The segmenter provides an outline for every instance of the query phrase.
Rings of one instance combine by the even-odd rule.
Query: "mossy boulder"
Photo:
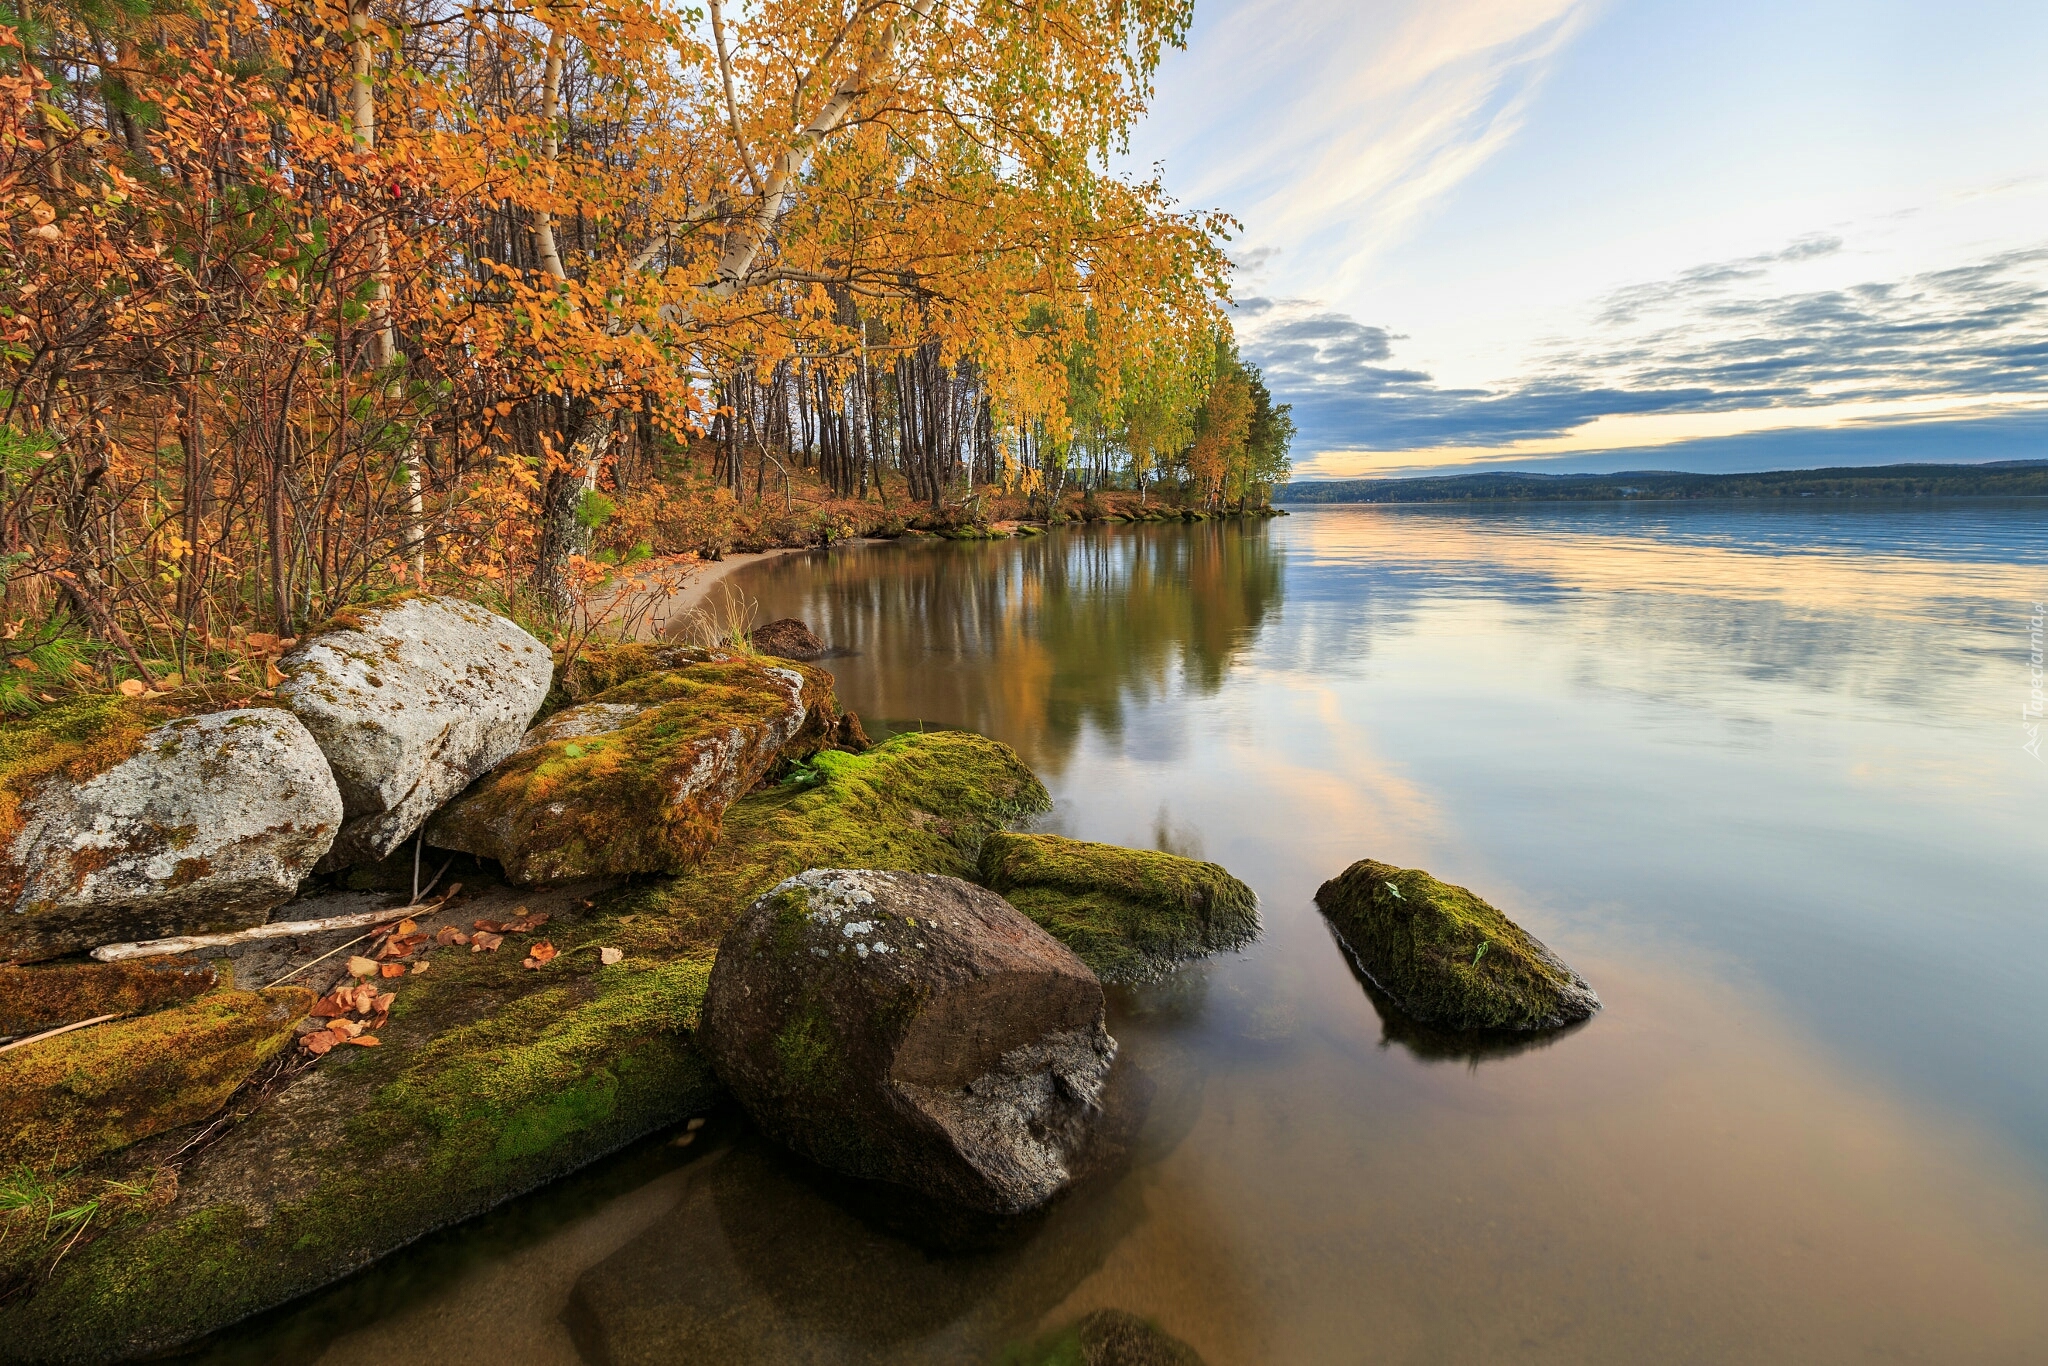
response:
[[[543,710],[544,715],[574,704],[591,700],[614,687],[646,675],[685,668],[714,658],[713,653],[699,647],[643,642],[593,642],[586,642],[572,654],[556,653],[554,680]]]
[[[381,860],[414,834],[433,812],[517,748],[550,690],[554,663],[548,649],[513,622],[476,604],[451,597],[416,595],[347,611],[297,644],[277,665],[287,677],[276,693],[310,730],[333,769],[347,819],[329,855],[329,867]]]
[[[742,915],[719,947],[704,1010],[703,1049],[756,1124],[774,1140],[847,1175],[900,1185],[930,1199],[991,1215],[1014,1216],[1041,1206],[1070,1182],[1072,1160],[1084,1145],[1117,1047],[1105,1030],[1103,988],[1082,962],[997,895],[960,879],[919,873],[813,868],[779,884]]]
[[[24,1165],[63,1170],[158,1132],[211,1115],[260,1065],[283,1047],[316,998],[303,988],[284,987],[258,992],[219,992],[148,1016],[112,1022],[32,1043],[0,1055],[0,1166]]]
[[[599,968],[596,950],[566,951],[541,971],[525,970],[511,944],[498,953],[475,955],[460,946],[434,954],[432,973],[402,979],[378,1048],[338,1049],[211,1143],[184,1157],[175,1200],[148,1218],[103,1232],[0,1301],[0,1340],[20,1359],[94,1363],[157,1354],[343,1277],[429,1232],[482,1212],[717,1102],[720,1088],[689,1040],[710,970],[709,956],[660,962],[634,957]],[[564,911],[548,929],[558,944],[610,936],[600,921],[578,933]],[[138,1175],[162,1157],[145,1144],[133,1150]]]
[[[1559,1027],[1588,1018],[1601,1005],[1591,986],[1547,947],[1469,889],[1441,882],[1424,871],[1364,860],[1319,887],[1315,900],[1363,970],[1405,1013],[1422,1022],[1456,1030],[1533,1030]]]
[[[0,1038],[19,1037],[103,1015],[142,1014],[197,997],[216,986],[216,973],[211,967],[193,966],[166,967],[145,962],[69,963],[30,967],[0,966]]]
[[[1142,1317],[1123,1310],[1105,1309],[1090,1313],[1074,1323],[1027,1346],[1009,1349],[1000,1357],[1000,1366],[1203,1366],[1203,1360],[1193,1348]]]
[[[531,731],[517,751],[440,812],[427,828],[427,843],[499,860],[509,879],[522,884],[610,874],[682,871],[716,841],[725,808],[757,783],[780,758],[805,757],[836,737],[837,717],[829,674],[805,666],[726,656],[637,677],[555,714]]]
[[[726,813],[721,840],[688,875],[650,881],[617,896],[611,906],[631,921],[624,940],[661,952],[710,952],[743,909],[778,882],[812,867],[847,867],[939,873],[973,879],[982,843],[1009,822],[1051,806],[1045,788],[1010,747],[969,731],[900,733],[860,754],[829,750],[815,754],[806,773],[735,803]]]
[[[88,699],[0,728],[0,961],[37,961],[116,941],[237,929],[262,923],[271,909],[291,898],[334,840],[343,818],[340,796],[326,760],[305,727],[288,712],[272,707],[221,708],[219,694],[193,690],[161,697]]]
[[[1257,899],[1252,890],[1218,865],[1180,856],[1038,834],[998,833],[983,845],[980,867],[982,880],[1073,950],[1107,982],[1151,979],[1188,958],[1243,946],[1259,933]]]

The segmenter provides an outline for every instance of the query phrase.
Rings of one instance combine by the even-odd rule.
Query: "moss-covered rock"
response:
[[[517,751],[440,812],[426,829],[428,843],[499,860],[510,880],[524,884],[609,874],[681,871],[715,842],[725,807],[756,784],[781,757],[804,757],[835,739],[838,719],[829,675],[807,666],[725,656],[636,677],[552,716],[529,733]]]
[[[211,967],[166,968],[144,962],[71,963],[32,967],[0,967],[0,1038],[17,1037],[100,1016],[141,1014],[199,996],[216,985],[216,974]]]
[[[934,731],[899,734],[860,754],[824,750],[812,759],[808,774],[735,803],[726,813],[723,838],[689,874],[636,886],[612,903],[620,914],[631,917],[625,937],[653,952],[712,951],[740,911],[781,880],[812,867],[846,867],[939,873],[973,879],[982,842],[1010,821],[1048,808],[1051,800],[1040,782],[1009,747],[969,731]]]
[[[379,1048],[339,1050],[185,1162],[173,1203],[150,1218],[105,1232],[0,1303],[0,1340],[20,1359],[98,1362],[158,1353],[331,1282],[436,1229],[472,1216],[715,1103],[719,1087],[688,1041],[709,975],[708,957],[658,962],[635,958],[599,969],[595,950],[577,951],[584,935],[609,940],[601,921],[577,930],[558,921],[549,931],[565,952],[543,971],[523,970],[515,952],[475,955],[460,947],[435,955],[433,973],[404,979]]]
[[[1365,973],[1414,1019],[1455,1030],[1532,1030],[1558,1027],[1588,1018],[1601,1004],[1590,986],[1547,947],[1468,889],[1443,883],[1426,872],[1364,860],[1322,885],[1315,899]]]
[[[1170,854],[1072,840],[1052,835],[999,833],[983,844],[981,878],[1082,958],[1106,981],[1151,979],[1190,957],[1243,946],[1259,931],[1256,894],[1218,865]]]
[[[36,1042],[0,1055],[0,1167],[19,1163],[61,1170],[212,1113],[260,1065],[286,1044],[296,1023],[315,1002],[313,992],[285,986],[260,992],[220,992],[149,1016],[113,1022]]]
[[[339,1279],[415,1239],[555,1179],[643,1135],[710,1107],[723,1092],[691,1039],[717,939],[762,889],[817,863],[971,874],[982,839],[1006,821],[1047,805],[1045,790],[1008,748],[970,733],[938,732],[898,737],[862,755],[825,751],[798,780],[742,799],[726,811],[725,836],[693,871],[609,894],[484,892],[450,923],[527,908],[555,915],[545,932],[562,953],[539,971],[524,969],[513,944],[483,955],[458,946],[432,952],[432,972],[395,981],[397,999],[376,1048],[337,1049],[210,1142],[187,1155],[169,1207],[81,1242],[50,1271],[0,1298],[0,1342],[22,1359],[97,1362],[164,1351]],[[110,1177],[133,1178],[182,1141],[180,1130],[105,1159]],[[624,949],[624,962],[599,968],[599,946]]]
[[[1203,1366],[1203,1360],[1192,1348],[1149,1321],[1125,1310],[1105,1309],[1092,1312],[1071,1325],[1025,1346],[1008,1349],[1000,1359],[1001,1366]]]
[[[554,680],[542,714],[547,715],[566,706],[595,699],[599,694],[644,675],[684,668],[713,659],[711,651],[689,646],[643,642],[586,642],[572,655],[557,652]]]

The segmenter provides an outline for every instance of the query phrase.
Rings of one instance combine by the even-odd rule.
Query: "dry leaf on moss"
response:
[[[382,978],[393,978],[405,975],[406,969],[404,965],[399,963],[386,963],[381,966],[380,971]]]
[[[133,698],[142,696],[147,689],[143,683],[134,679],[123,680],[117,687],[123,696]]]
[[[600,949],[600,960],[602,965],[608,966],[618,964],[624,958],[623,949],[607,946]]]
[[[379,1046],[381,1041],[373,1034],[363,1034],[349,1038],[345,1042],[359,1046],[372,1047]]]
[[[550,942],[543,940],[532,945],[528,956],[523,963],[524,968],[537,969],[557,956],[557,950]]]
[[[506,933],[527,933],[539,929],[551,919],[550,913],[524,913],[518,918],[506,924],[503,928]]]
[[[462,945],[469,943],[469,936],[457,927],[450,925],[444,925],[435,933],[435,942],[440,945]]]
[[[431,966],[431,962],[427,960],[423,959],[413,963],[411,969],[412,974],[417,975],[427,972]]]
[[[495,951],[503,941],[503,934],[480,931],[471,938],[472,953],[481,952]]]

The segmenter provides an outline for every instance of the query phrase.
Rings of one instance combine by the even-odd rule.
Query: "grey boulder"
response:
[[[986,1214],[1015,1215],[1040,1206],[1069,1183],[1097,1113],[1117,1046],[1105,1030],[1102,985],[1068,949],[995,894],[952,877],[898,872],[811,869],[783,882],[751,906],[721,943],[707,992],[699,1041],[723,1080],[766,1134],[823,1165],[862,1178],[891,1182],[937,1201]]]
[[[116,941],[235,930],[263,923],[272,908],[288,900],[332,844],[343,820],[343,802],[327,762],[305,726],[281,708],[230,710],[175,720],[146,733],[137,753],[80,783],[60,775],[45,780],[22,801],[22,825],[4,853],[21,889],[0,924],[0,961],[37,961]]]
[[[435,810],[516,749],[552,684],[553,662],[549,649],[514,623],[473,603],[446,597],[419,597],[352,611],[341,625],[305,640],[278,662],[287,677],[277,694],[309,728],[332,766],[347,818],[325,866],[382,860],[414,834]]]

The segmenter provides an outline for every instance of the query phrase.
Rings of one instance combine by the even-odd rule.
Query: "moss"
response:
[[[710,652],[693,647],[637,642],[587,642],[572,654],[556,651],[554,679],[541,715],[591,699],[626,682],[653,673],[687,667],[711,659]]]
[[[140,1014],[197,997],[216,985],[217,976],[211,968],[164,969],[141,963],[75,963],[30,967],[0,967],[0,1037],[20,1036],[105,1014],[124,1015]]]
[[[169,1210],[141,1225],[119,1228],[71,1252],[48,1277],[0,1305],[0,1339],[27,1358],[83,1362],[160,1352],[334,1280],[428,1232],[481,1212],[714,1103],[718,1086],[688,1038],[710,974],[708,958],[594,967],[595,955],[572,947],[543,972],[523,971],[509,954],[438,954],[432,975],[407,979],[380,1047],[328,1058],[296,1107],[263,1109],[187,1167],[185,1190]],[[608,934],[602,923],[578,931]]]
[[[1402,869],[1369,860],[1358,862],[1317,890],[1316,900],[1362,968],[1409,1016],[1448,1028],[1525,1030],[1555,1027],[1585,1018],[1600,1005],[1590,987],[1544,945],[1470,890],[1439,881],[1420,869]]]
[[[316,998],[302,988],[286,987],[260,992],[221,992],[145,1017],[118,1021],[52,1038],[0,1055],[0,1165],[23,1163],[59,1170],[211,1113],[262,1063],[283,1047]]]
[[[26,870],[12,862],[7,853],[23,823],[22,805],[48,780],[60,777],[74,784],[86,782],[139,753],[149,731],[182,718],[245,706],[276,705],[253,697],[250,687],[193,686],[137,698],[113,694],[85,696],[47,707],[28,717],[0,724],[0,911],[10,908],[20,895]]]
[[[623,917],[622,942],[661,952],[712,950],[740,911],[777,882],[811,867],[846,867],[928,872],[973,878],[982,841],[1009,821],[1050,806],[1045,789],[1009,747],[967,731],[902,733],[860,754],[825,750],[813,759],[814,785],[784,787],[746,797],[727,810],[721,842],[688,874],[656,881],[618,895],[610,904]]]
[[[1105,980],[1141,980],[1156,976],[1186,958],[1242,946],[1256,936],[1259,928],[1256,897],[1249,888],[1218,865],[1174,855],[1071,840],[1049,835],[997,834],[983,846],[980,870],[984,881],[1071,949]]]
[[[839,1043],[829,1018],[815,1002],[807,1002],[805,1008],[793,1013],[772,1042],[787,1088],[796,1093],[814,1093],[827,1090],[833,1063],[839,1052]]]
[[[607,874],[678,871],[694,862],[715,841],[726,802],[754,785],[778,759],[806,757],[836,739],[838,716],[829,673],[799,664],[776,665],[801,675],[805,717],[797,733],[778,745],[789,710],[788,685],[754,661],[726,656],[634,677],[593,697],[588,705],[639,708],[614,729],[582,735],[572,729],[528,743],[448,807],[428,831],[429,842],[498,859],[513,880],[528,883]],[[727,784],[707,783],[683,800],[678,785],[736,733],[742,743],[720,761],[732,767]],[[577,718],[561,716],[557,727]]]
[[[1072,1324],[1031,1343],[1008,1347],[998,1358],[999,1366],[1202,1366],[1202,1359],[1191,1347],[1147,1320],[1123,1310],[1105,1309],[1092,1312]]]

